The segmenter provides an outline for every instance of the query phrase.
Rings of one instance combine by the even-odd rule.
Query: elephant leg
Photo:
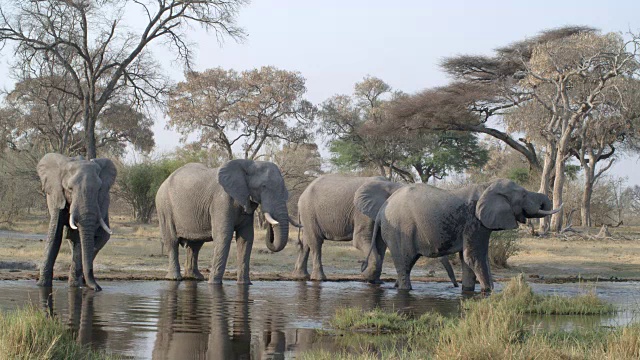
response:
[[[68,211],[57,209],[49,204],[50,199],[47,198],[49,205],[49,211],[51,215],[46,246],[45,245],[44,260],[41,266],[39,278],[37,282],[37,286],[52,287],[53,271],[53,267],[60,249],[62,239],[63,227],[68,217]]]
[[[476,232],[473,237],[466,238],[463,247],[463,256],[466,263],[474,272],[480,283],[482,292],[491,292],[493,288],[493,281],[490,269],[488,255],[489,247],[490,231],[487,232],[477,233]]]
[[[440,260],[448,275],[448,276],[454,287],[458,287],[457,279],[456,279],[454,271],[449,260],[448,256],[442,256],[444,257],[440,257]]]
[[[199,280],[204,280],[204,276],[199,272],[198,265],[198,260],[199,252],[205,242],[199,241],[189,241],[185,243],[186,250],[185,271],[184,278],[187,278]]]
[[[229,227],[221,230],[214,225],[212,227],[216,233],[212,235],[214,246],[213,257],[212,261],[210,278],[209,279],[209,283],[214,284],[221,284],[222,282],[230,249],[230,245],[233,237],[233,228]]]
[[[410,272],[417,259],[419,256],[414,259],[408,257],[402,254],[394,255],[392,254],[394,265],[396,269],[397,275],[396,288],[403,290],[411,290],[412,288],[410,280]]]
[[[254,237],[253,218],[251,221],[239,228],[236,232],[237,269],[237,284],[251,284],[249,271],[250,259]]]
[[[354,241],[356,245],[363,253],[363,257],[368,261],[368,265],[362,274],[366,281],[373,284],[381,284],[382,282],[380,279],[384,259],[387,247],[380,234],[378,233],[374,248],[370,254],[369,253],[371,244],[370,243],[371,239],[366,240],[362,239],[358,243],[356,239],[366,236],[368,233],[354,235]],[[358,244],[365,244],[367,245],[363,248],[358,247]],[[371,237],[372,234],[367,235]],[[370,255],[372,257],[367,258]]]
[[[70,267],[68,283],[70,287],[81,287],[83,283],[82,253],[81,245],[78,231],[74,231],[67,227],[65,229],[67,239],[72,252],[72,259]]]
[[[476,276],[473,271],[465,261],[464,256],[462,250],[459,254],[462,270],[462,292],[472,292],[475,290]]]
[[[109,234],[101,228],[100,228],[96,231],[96,235],[94,243],[94,260],[96,259],[95,258],[99,252],[106,244],[110,238],[111,235]],[[110,226],[108,219],[104,222],[109,226]]]
[[[303,236],[302,242],[300,245],[298,252],[298,257],[292,275],[294,279],[306,280],[310,278],[310,276],[307,270],[308,265],[308,260],[310,252],[310,248],[307,241]]]
[[[170,280],[174,280],[179,281],[183,279],[180,273],[179,256],[179,242],[176,240],[171,240],[165,239],[165,244],[169,244],[168,248],[169,264],[169,269],[166,278]]]
[[[313,261],[313,269],[311,274],[310,279],[316,281],[325,281],[327,280],[326,276],[323,271],[322,260],[321,261],[322,255],[321,256],[322,245],[324,240],[320,238],[316,238],[316,240],[309,243],[310,251]]]

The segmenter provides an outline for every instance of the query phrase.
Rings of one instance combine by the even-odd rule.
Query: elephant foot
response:
[[[52,287],[52,280],[50,279],[46,279],[42,277],[41,277],[37,280],[36,284],[37,286],[44,287]]]
[[[313,272],[311,275],[310,279],[313,281],[326,281],[327,279],[326,275],[324,273],[320,272]]]
[[[303,270],[294,270],[291,275],[291,277],[295,280],[308,280],[310,279],[310,275],[307,271]]]
[[[212,276],[211,275],[208,281],[209,284],[218,285],[222,284],[222,278],[216,278]]]
[[[95,291],[96,292],[102,291],[102,288],[97,284],[92,285],[94,286],[90,285],[87,285],[87,287]]]
[[[83,283],[83,279],[82,277],[78,278],[74,278],[76,277],[69,276],[68,282],[68,286],[71,287],[81,287],[84,285]]]
[[[459,287],[458,283],[454,283],[453,286],[454,288],[458,288]]]
[[[174,271],[169,271],[165,277],[167,280],[180,281],[182,280],[182,277],[178,271],[178,273],[172,272]]]
[[[250,280],[246,279],[241,279],[243,280],[237,280],[237,284],[240,285],[252,285],[252,282]]]
[[[378,278],[376,279],[365,279],[366,282],[370,284],[379,285],[384,283],[383,281]]]
[[[203,274],[202,274],[197,270],[193,271],[185,271],[185,273],[183,277],[183,279],[190,279],[194,280],[201,281],[205,280],[205,278]]]
[[[465,286],[463,285],[461,290],[462,290],[463,293],[467,292],[468,293],[473,293],[475,290],[475,286]]]

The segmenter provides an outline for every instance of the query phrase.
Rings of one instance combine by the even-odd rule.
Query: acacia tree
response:
[[[310,129],[315,116],[315,107],[303,97],[306,91],[305,79],[298,73],[267,66],[239,73],[233,70],[225,70],[220,68],[210,69],[203,72],[187,72],[185,81],[179,83],[170,93],[168,104],[168,114],[170,118],[167,127],[174,128],[181,134],[183,143],[191,134],[196,134],[198,144],[224,152],[229,159],[234,159],[234,146],[240,145],[244,159],[256,159],[266,143],[282,141],[294,143],[301,143],[310,139]]]
[[[72,86],[66,91],[82,105],[82,119],[87,157],[96,158],[96,125],[99,116],[115,95],[125,93],[141,105],[159,100],[167,89],[167,81],[152,58],[148,48],[151,43],[162,42],[174,50],[180,60],[189,68],[194,46],[187,42],[186,32],[191,25],[199,25],[216,33],[219,38],[228,36],[236,39],[244,37],[243,31],[235,25],[235,17],[244,0],[195,0],[191,1],[173,0],[144,1],[130,0],[52,0],[32,1],[13,0],[0,3],[0,43],[11,42],[15,47],[14,55],[18,67],[28,72],[33,61],[53,64],[72,81]],[[123,22],[124,12],[130,13],[137,10],[145,20],[140,31],[135,31]]]
[[[446,59],[441,66],[458,81],[444,88],[429,90],[413,97],[399,108],[409,120],[405,127],[447,129],[486,133],[506,143],[525,157],[532,168],[541,174],[540,192],[550,195],[550,189],[553,184],[554,207],[562,203],[562,192],[565,176],[565,164],[571,153],[571,144],[577,130],[595,109],[608,102],[610,97],[623,95],[615,90],[615,79],[634,76],[638,38],[632,35],[630,40],[624,41],[621,36],[614,34],[601,35],[596,29],[581,27],[566,27],[542,32],[537,36],[496,50],[496,56],[460,56]],[[562,225],[562,212],[552,217],[552,230],[559,231]],[[538,154],[543,148],[544,164],[539,161]],[[453,109],[454,113],[446,114],[440,109]]]
[[[403,95],[392,91],[391,87],[379,78],[367,76],[362,81],[355,84],[353,95],[335,95],[321,104],[319,115],[321,119],[321,126],[319,132],[330,139],[329,150],[333,155],[331,161],[339,167],[348,169],[372,167],[377,168],[380,175],[389,178],[395,173],[407,181],[413,181],[413,175],[399,164],[400,156],[399,140],[404,134],[398,131],[385,133],[383,137],[377,129],[385,123],[386,107],[390,100]],[[374,127],[374,132],[368,129]]]

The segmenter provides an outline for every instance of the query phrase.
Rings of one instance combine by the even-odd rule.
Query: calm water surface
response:
[[[450,316],[458,315],[461,297],[460,290],[447,283],[414,283],[414,290],[410,292],[398,291],[390,285],[374,286],[358,282],[277,282],[257,281],[251,286],[240,286],[231,281],[217,287],[203,282],[141,282],[133,281],[101,282],[104,291],[97,293],[81,289],[68,288],[64,282],[55,282],[51,299],[45,289],[37,288],[34,281],[1,281],[0,286],[0,309],[11,309],[29,302],[49,308],[77,333],[79,342],[136,359],[276,359],[293,358],[305,351],[315,349],[337,350],[334,337],[316,335],[315,329],[325,326],[337,308],[355,306],[367,309],[378,307],[395,310],[414,315],[434,311]],[[616,315],[588,317],[563,316],[531,318],[542,326],[559,326],[565,328],[581,326],[617,326],[633,321],[640,302],[640,283],[599,283],[596,288],[597,293],[606,300],[620,306],[624,311]],[[592,288],[577,284],[548,285],[544,284],[531,284],[537,293],[575,295]]]

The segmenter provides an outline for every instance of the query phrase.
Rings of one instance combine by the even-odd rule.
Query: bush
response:
[[[520,249],[518,243],[518,234],[517,230],[508,230],[504,231],[494,231],[491,236],[489,247],[489,257],[491,265],[500,268],[504,268],[508,267],[507,260],[512,256],[518,253]]]
[[[119,169],[117,180],[117,186],[114,190],[115,195],[125,201],[133,210],[133,214],[136,221],[142,223],[149,223],[155,210],[155,198],[158,188],[171,173],[184,164],[183,162],[170,159],[163,159],[153,161],[149,160],[141,163],[126,165]]]

